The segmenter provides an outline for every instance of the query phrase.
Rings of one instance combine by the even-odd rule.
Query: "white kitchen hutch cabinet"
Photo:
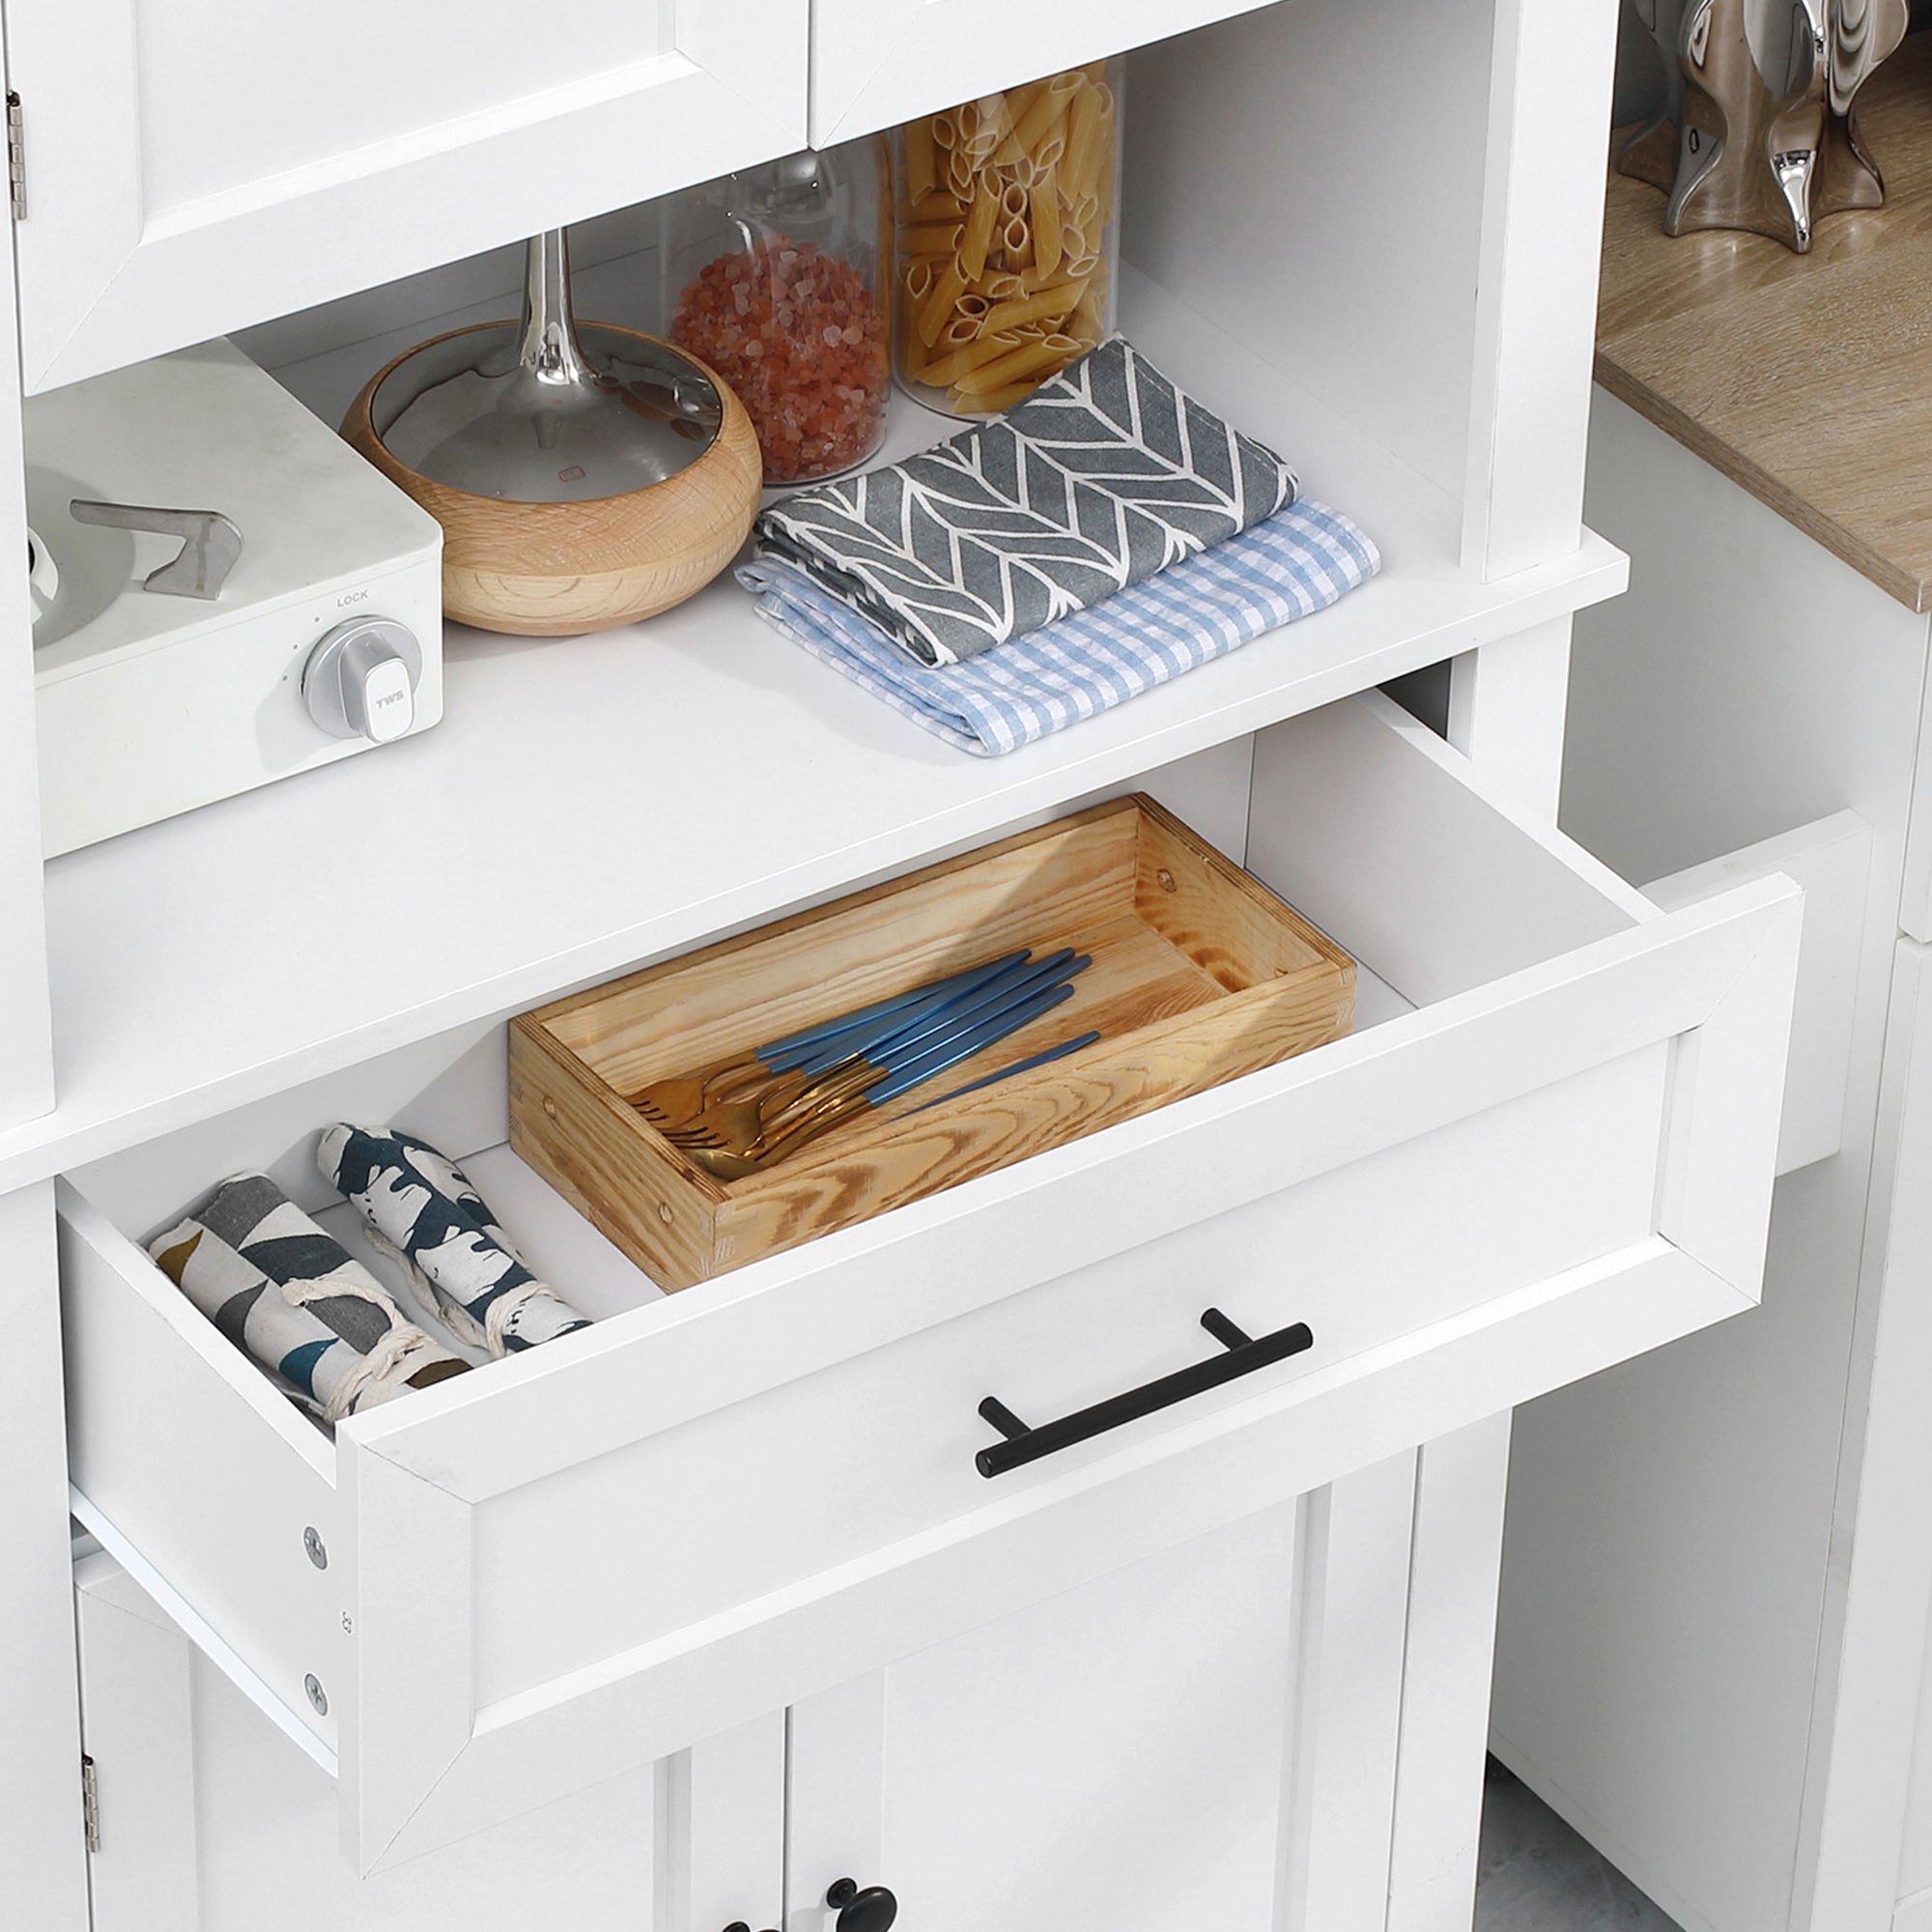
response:
[[[1128,1931],[1177,1921],[1166,1891],[1119,1889],[1156,1815],[1202,1874],[1177,1714],[1245,1729],[1208,1913],[1312,1932],[1447,1932],[1469,1913],[1509,1412],[1518,1403],[1750,1306],[1758,1289],[1800,958],[1800,893],[1775,874],[1660,907],[1553,831],[1571,615],[1622,587],[1624,559],[1578,520],[1613,9],[1599,0],[1290,0],[1263,7],[842,1],[567,11],[525,52],[511,10],[412,1],[313,17],[202,10],[2,0],[26,185],[13,250],[27,392],[228,329],[327,415],[394,346],[505,305],[514,270],[478,247],[594,215],[582,307],[648,319],[632,203],[742,161],[1131,45],[1123,327],[1177,380],[1284,451],[1382,546],[1383,574],[1333,611],[1013,757],[983,763],[943,749],[782,643],[726,582],[639,631],[540,645],[449,634],[445,721],[424,736],[38,867],[31,809],[2,820],[10,1037],[0,1209],[9,1241],[6,1538],[5,1894],[38,1927],[72,1932],[86,1913],[69,1592],[55,1572],[67,1501],[102,1547],[81,1577],[83,1685],[100,1799],[98,1916],[115,1834],[115,1757],[164,1748],[252,1817],[137,1829],[219,1927],[238,1837],[313,1846],[321,1780],[341,1852],[315,1893],[345,1925],[421,1907],[416,1862],[541,1871],[549,1840],[603,1847],[572,1880],[659,1932],[819,1932],[834,1878],[903,1889],[909,1924],[1056,1926],[1090,1887]],[[1136,784],[1146,785],[1336,935],[1365,968],[1352,1038],[668,1298],[505,1151],[505,1017],[566,990]],[[264,1164],[319,1208],[312,1134],[333,1118],[399,1119],[465,1160],[540,1266],[599,1320],[582,1335],[318,1436],[156,1274],[138,1240],[215,1174]],[[973,1469],[983,1394],[1046,1416],[1193,1360],[1210,1303],[1257,1332],[1306,1320],[1317,1346],[1293,1360],[989,1484]],[[131,1707],[92,1603],[170,1657],[171,1713]],[[1447,742],[1374,687],[1449,662]],[[1062,1753],[997,1792],[970,1778],[1011,1737]],[[0,570],[24,611],[17,489]],[[1040,1847],[1075,1810],[1092,1842]],[[895,448],[939,430],[901,408]],[[1818,1057],[1805,996],[1794,1069]],[[25,736],[24,680],[0,724]]]
[[[1497,1665],[1496,1749],[1691,1932],[1922,1932],[1932,1921],[1932,1680],[1924,1668],[1932,1587],[1932,1287],[1927,961],[1932,921],[1932,735],[1927,732],[1932,556],[1924,517],[1932,359],[1917,329],[1932,196],[1932,44],[1915,37],[1873,85],[1864,121],[1889,185],[1885,211],[1823,226],[1811,257],[1735,234],[1665,240],[1655,189],[1614,179],[1605,230],[1600,377],[1589,470],[1589,514],[1632,554],[1632,593],[1580,630],[1563,822],[1606,862],[1649,878],[1760,840],[1755,866],[1776,865],[1797,826],[1837,826],[1833,952],[1849,1058],[1829,1099],[1834,1133],[1814,1135],[1776,1190],[1763,1308],[1747,1320],[1541,1403],[1519,1418]]]

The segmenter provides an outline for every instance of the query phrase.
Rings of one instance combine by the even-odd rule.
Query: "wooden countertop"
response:
[[[1607,200],[1596,374],[1602,384],[1915,611],[1932,610],[1932,32],[1911,38],[1861,92],[1861,128],[1888,184],[1885,208],[1828,216],[1817,223],[1812,253],[1801,257],[1772,239],[1720,231],[1668,238],[1662,230],[1663,197],[1657,188],[1611,172]]]

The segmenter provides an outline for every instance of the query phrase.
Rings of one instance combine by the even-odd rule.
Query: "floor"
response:
[[[1492,1760],[1487,1780],[1474,1932],[1680,1932],[1678,1927],[1613,1866],[1535,1798],[1515,1776]]]

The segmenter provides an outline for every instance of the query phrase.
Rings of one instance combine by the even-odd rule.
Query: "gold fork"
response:
[[[1025,965],[1030,954],[1022,949],[999,958],[944,978],[768,1045],[761,1052],[778,1057],[815,1045],[821,1046],[839,1034],[856,1035],[855,1047],[917,1023],[921,1009],[942,1009],[949,999],[957,1000],[976,984],[989,986]],[[756,1050],[718,1062],[698,1073],[662,1077],[628,1097],[631,1105],[659,1129],[684,1125],[715,1099],[741,1097],[745,1087],[778,1077],[774,1065]]]
[[[802,1144],[832,1129],[866,1109],[865,1094],[854,1093],[827,1101],[793,1120],[791,1123],[753,1142],[744,1152],[725,1147],[693,1147],[682,1150],[686,1157],[717,1179],[729,1181],[744,1179],[781,1158]]]
[[[696,1150],[748,1151],[761,1140],[829,1103],[862,1094],[887,1077],[888,1068],[855,1057],[798,1086],[796,1075],[784,1075],[778,1081],[738,1097],[712,1101],[698,1114],[677,1125],[661,1130],[666,1141],[687,1152]]]
[[[662,1129],[696,1118],[711,1098],[727,1096],[751,1082],[787,1077],[774,1074],[756,1056],[748,1054],[716,1063],[696,1074],[670,1076],[657,1080],[628,1097],[631,1104],[652,1124]]]

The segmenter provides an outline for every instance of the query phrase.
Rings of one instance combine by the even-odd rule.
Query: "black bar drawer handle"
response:
[[[1007,1439],[976,1453],[976,1467],[983,1477],[992,1478],[1311,1349],[1314,1339],[1308,1324],[1299,1321],[1259,1338],[1251,1338],[1217,1309],[1209,1307],[1201,1317],[1201,1325],[1224,1347],[1225,1353],[1166,1376],[1039,1427],[1031,1429],[995,1397],[986,1397],[978,1412]]]

